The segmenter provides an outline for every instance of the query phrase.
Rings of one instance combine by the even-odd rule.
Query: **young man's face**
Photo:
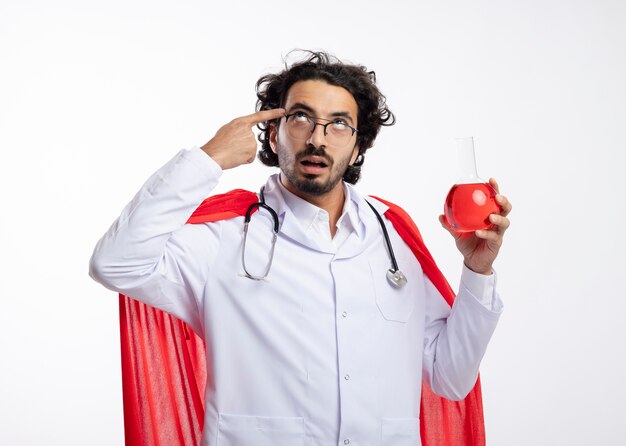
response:
[[[323,127],[319,124],[312,133],[308,132],[305,137],[295,138],[288,133],[286,119],[282,118],[278,130],[273,126],[270,135],[270,142],[273,150],[278,156],[280,168],[282,172],[281,179],[287,189],[299,196],[322,196],[342,187],[341,180],[348,166],[353,163],[358,155],[358,146],[356,146],[356,133],[349,138],[345,144],[333,144],[333,138],[325,136]],[[358,106],[353,96],[344,88],[332,85],[320,80],[307,80],[294,83],[289,90],[284,106],[287,115],[300,112],[296,119],[304,120],[303,114],[320,119],[319,123],[323,124],[337,119],[357,129]]]

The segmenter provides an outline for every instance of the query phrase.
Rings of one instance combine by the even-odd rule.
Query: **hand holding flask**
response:
[[[500,213],[502,207],[496,202],[496,192],[490,184],[479,178],[477,174],[473,141],[473,137],[457,138],[457,148],[458,158],[461,175],[459,179],[452,187],[447,196],[444,207],[444,215],[450,227],[455,231],[461,233],[485,229],[492,229],[493,225],[489,219],[491,213]]]

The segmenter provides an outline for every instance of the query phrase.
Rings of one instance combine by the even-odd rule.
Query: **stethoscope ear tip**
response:
[[[406,276],[399,270],[388,269],[386,276],[391,285],[396,288],[401,288],[405,286],[407,282]]]

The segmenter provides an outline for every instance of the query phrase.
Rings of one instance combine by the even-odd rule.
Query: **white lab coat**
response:
[[[419,445],[419,418],[421,383],[423,378],[436,393],[451,399],[461,399],[473,388],[481,360],[503,307],[495,291],[495,277],[478,275],[464,268],[460,289],[452,310],[427,278],[412,253],[390,224],[386,222],[399,265],[409,282],[402,290],[392,288],[385,277],[390,265],[380,226],[364,198],[347,185],[348,197],[335,243],[320,232],[329,226],[325,212],[285,192],[275,176],[269,178],[265,191],[266,201],[279,214],[280,232],[268,280],[256,281],[243,276],[242,260],[243,217],[210,223],[185,225],[186,220],[216,185],[221,174],[219,166],[198,148],[179,153],[147,181],[95,248],[90,265],[90,275],[109,289],[121,292],[184,319],[206,342],[210,382],[207,386],[203,446],[325,446],[329,445],[388,446]],[[261,273],[267,264],[271,235],[271,221],[263,211],[253,215],[245,256],[250,273]],[[381,215],[387,206],[370,199]]]

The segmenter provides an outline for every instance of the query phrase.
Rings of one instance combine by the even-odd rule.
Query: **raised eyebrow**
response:
[[[295,103],[289,108],[288,113],[292,113],[295,110],[299,110],[297,109],[303,110],[311,114],[314,114],[314,109],[308,105],[304,103]]]

